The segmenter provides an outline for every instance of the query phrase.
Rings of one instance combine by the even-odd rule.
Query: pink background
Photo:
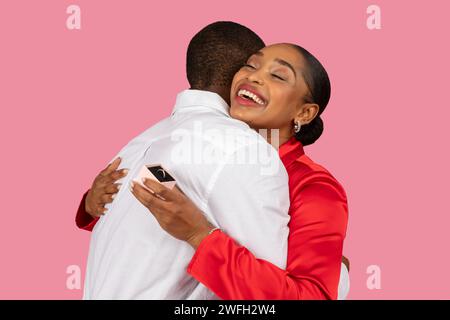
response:
[[[0,80],[2,197],[0,236],[0,298],[52,299],[79,299],[83,291],[66,289],[66,266],[79,265],[84,272],[90,233],[76,229],[74,221],[75,212],[82,194],[90,185],[94,177],[128,140],[170,113],[177,92],[187,87],[185,76],[185,52],[190,38],[205,25],[216,20],[232,20],[251,27],[268,43],[287,41],[297,43],[309,49],[324,63],[332,79],[333,93],[331,102],[324,114],[326,130],[320,141],[306,150],[311,157],[328,168],[344,185],[349,196],[350,218],[344,253],[351,259],[351,299],[450,299],[449,216],[449,157],[448,147],[450,106],[447,99],[450,50],[448,40],[449,1],[344,1],[275,1],[86,1],[35,1],[1,0],[0,5]],[[371,3],[381,6],[382,30],[371,30],[366,27],[366,9]],[[81,6],[81,30],[67,30],[66,25],[66,8],[70,3]],[[373,264],[381,267],[381,290],[369,290],[366,285],[368,266]]]

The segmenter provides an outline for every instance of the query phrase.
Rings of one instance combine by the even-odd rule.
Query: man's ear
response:
[[[305,125],[311,122],[317,115],[319,111],[319,107],[317,104],[313,103],[305,103],[301,105],[300,105],[297,111],[297,114],[295,118],[295,121],[300,123],[301,125]]]

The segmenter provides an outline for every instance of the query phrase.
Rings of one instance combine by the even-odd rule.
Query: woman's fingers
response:
[[[167,202],[159,198],[154,195],[148,190],[138,183],[133,181],[131,184],[131,191],[135,197],[155,215],[161,212],[161,211],[168,210],[168,206]],[[156,216],[157,220],[159,218]]]
[[[145,178],[143,182],[145,186],[146,186],[150,189],[155,192],[155,194],[161,197],[167,201],[172,201],[176,199],[177,195],[170,189],[166,187],[162,184],[154,180]]]
[[[91,214],[94,218],[97,218],[105,214],[106,210],[106,209],[103,204],[97,204]]]
[[[104,191],[107,194],[114,194],[118,192],[120,188],[121,184],[122,183],[117,183],[113,184],[109,184],[105,186]]]
[[[172,190],[173,192],[179,196],[182,196],[187,197],[185,193],[177,186],[179,185],[175,185],[173,189]]]
[[[98,205],[100,206],[97,206],[95,213],[95,217],[99,217],[103,215],[104,215],[107,210],[104,206]]]
[[[122,169],[112,172],[109,176],[109,178],[114,181],[118,180],[126,176],[129,170],[127,169]]]
[[[101,177],[102,176],[106,176],[115,171],[116,171],[120,164],[121,160],[120,156],[113,161],[104,169],[100,172]]]
[[[136,198],[150,211],[164,230],[174,237],[181,240],[186,241],[196,249],[200,242],[207,235],[213,227],[207,220],[201,211],[180,190],[176,188],[170,189],[156,181],[146,179],[143,186],[138,181],[133,181],[131,185],[131,191]],[[167,199],[167,200],[158,199],[158,195]]]
[[[104,204],[111,203],[113,200],[115,196],[115,194],[105,194],[101,196],[101,202],[103,205],[104,207]]]
[[[122,178],[126,176],[129,171],[128,169],[121,169],[108,173],[110,174],[104,175],[100,175],[99,178],[99,183],[103,185],[106,185],[111,184]]]

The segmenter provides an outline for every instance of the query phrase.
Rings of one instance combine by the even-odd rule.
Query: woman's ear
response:
[[[295,122],[299,122],[301,125],[305,125],[311,122],[317,115],[319,111],[319,107],[317,104],[313,103],[303,103],[299,108],[296,116],[294,120]]]

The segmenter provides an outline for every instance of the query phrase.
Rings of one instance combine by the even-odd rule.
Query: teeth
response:
[[[263,101],[258,97],[254,94],[246,90],[242,89],[238,91],[238,96],[242,97],[245,96],[250,98],[257,103],[261,105],[264,105],[264,101]]]

